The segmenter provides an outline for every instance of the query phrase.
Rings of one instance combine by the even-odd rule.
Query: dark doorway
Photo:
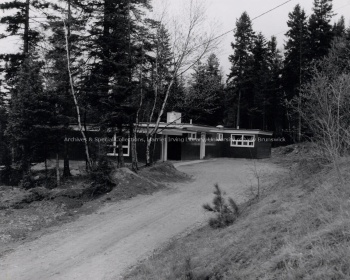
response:
[[[181,137],[171,136],[169,136],[168,139],[168,160],[181,160]]]

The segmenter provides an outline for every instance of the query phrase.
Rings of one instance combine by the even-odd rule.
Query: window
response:
[[[109,156],[118,156],[119,147],[118,146],[119,142],[118,144],[116,133],[114,133],[113,140],[113,144],[109,146],[109,153],[106,154]],[[122,143],[123,151],[123,156],[129,156],[130,154],[130,139],[128,138],[124,138]]]
[[[253,148],[254,146],[255,140],[255,136],[253,135],[232,134],[231,134],[231,147],[249,147]]]
[[[195,133],[188,133],[188,140],[192,141],[190,140],[196,140],[197,138],[197,133],[193,132]]]
[[[223,141],[223,134],[221,133],[217,133],[216,138],[217,141]]]

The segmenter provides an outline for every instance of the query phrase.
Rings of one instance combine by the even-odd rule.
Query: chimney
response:
[[[167,115],[167,123],[180,124],[181,122],[181,113],[177,112],[173,112],[175,111],[171,112],[168,112]]]

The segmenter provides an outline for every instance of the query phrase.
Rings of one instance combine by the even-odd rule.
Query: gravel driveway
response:
[[[193,176],[194,180],[188,183],[175,183],[172,188],[147,196],[141,196],[115,204],[107,204],[94,214],[80,217],[77,221],[64,225],[57,231],[43,236],[33,241],[21,245],[13,252],[3,257],[0,261],[1,280],[71,280],[76,279],[83,280],[122,279],[121,275],[131,266],[149,255],[172,238],[200,226],[208,220],[208,214],[201,207],[203,203],[212,201],[213,183],[219,183],[220,187],[239,203],[245,200],[247,192],[256,182],[254,175],[254,162],[243,159],[216,159],[190,165],[179,165],[178,169]],[[263,182],[267,183],[277,176],[283,170],[265,160],[258,161],[256,166]]]

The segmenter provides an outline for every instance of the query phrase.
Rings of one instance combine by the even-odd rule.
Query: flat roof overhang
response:
[[[175,135],[179,136],[185,133],[191,133],[202,132],[215,133],[238,134],[263,135],[272,136],[273,132],[269,131],[265,131],[257,129],[245,129],[223,128],[218,128],[211,126],[190,124],[188,123],[168,123],[160,122],[157,130],[157,134],[164,135]],[[146,133],[147,125],[150,130],[154,129],[155,123],[140,123],[136,126],[139,133]],[[98,126],[90,124],[86,126],[87,131],[100,131],[100,128]],[[75,131],[79,131],[78,125],[74,124],[69,127]]]
[[[218,129],[216,130],[211,130],[211,132],[216,133],[236,134],[240,134],[263,135],[272,136],[273,134],[273,132],[269,131],[256,130],[232,129]]]

